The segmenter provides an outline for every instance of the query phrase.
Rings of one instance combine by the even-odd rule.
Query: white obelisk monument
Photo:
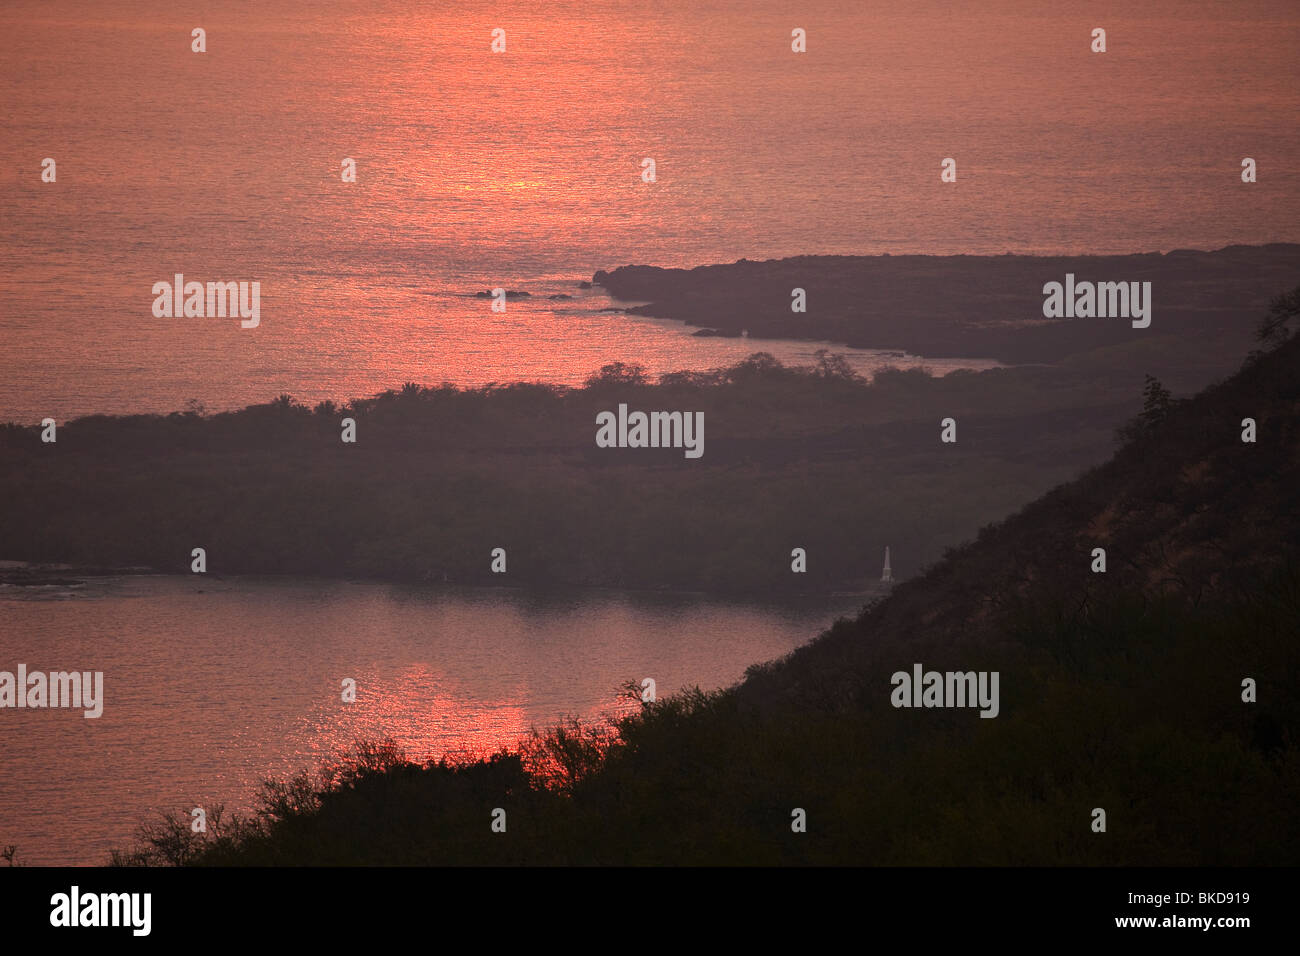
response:
[[[881,579],[881,583],[893,583],[892,571],[890,564],[890,551],[888,545],[885,550],[885,556]]]

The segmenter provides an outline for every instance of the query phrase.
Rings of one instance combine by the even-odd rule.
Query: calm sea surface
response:
[[[809,362],[817,344],[693,338],[682,324],[608,314],[608,298],[576,287],[595,270],[630,263],[684,266],[805,254],[1118,253],[1300,240],[1300,8],[1292,2],[949,3],[557,0],[543,4],[290,1],[180,5],[164,0],[7,0],[0,16],[0,421],[184,408],[191,398],[216,411],[290,394],[302,401],[359,397],[407,382],[578,381],[611,360],[639,362],[655,372],[726,365],[761,347],[788,362]],[[40,591],[0,590],[0,668],[104,670],[108,704],[99,721],[60,711],[0,711],[0,838],[29,863],[100,863],[151,808],[249,802],[260,778],[318,764],[358,737],[394,736],[414,757],[491,749],[564,715],[610,711],[623,681],[653,675],[662,694],[691,683],[715,688],[806,640],[857,603],[807,608],[729,604],[701,598],[586,593],[540,599],[516,591],[414,590],[363,584],[126,578]],[[195,281],[260,281],[261,327],[250,331],[229,319],[154,319],[152,285],[178,272]],[[500,286],[532,293],[500,315],[471,293]],[[915,361],[856,352],[859,369]],[[1109,53],[1089,53],[1091,29],[1107,29]],[[360,682],[356,704],[339,702],[341,678]],[[958,183],[939,183],[942,158],[958,160]],[[792,28],[807,30],[808,53],[790,53]],[[1259,182],[1239,181],[1245,156],[1258,160]],[[506,29],[507,53],[490,53],[490,32]],[[57,160],[57,183],[39,181],[43,158]],[[193,28],[206,30],[207,53],[189,52]],[[340,182],[343,158],[356,159],[358,182]],[[640,181],[644,157],[656,159],[658,183]]]
[[[110,848],[128,845],[136,827],[154,808],[190,808],[224,801],[228,807],[251,807],[260,779],[318,767],[360,739],[394,738],[412,758],[489,753],[567,715],[592,718],[637,706],[619,698],[624,682],[652,677],[661,696],[689,685],[713,689],[739,680],[749,664],[778,657],[815,636],[838,616],[855,613],[866,598],[789,604],[740,604],[693,596],[584,591],[542,597],[508,589],[419,589],[360,583],[224,580],[197,584],[190,577],[95,578],[83,587],[0,588],[0,669],[103,671],[105,708],[97,720],[64,709],[0,710],[0,844],[17,844],[21,860],[34,864],[105,863]],[[340,681],[357,680],[357,702],[342,703]]]
[[[501,315],[465,293],[495,287],[568,295],[595,270],[633,262],[683,266],[814,253],[1132,252],[1300,239],[1300,9],[1292,2],[1049,3],[833,2],[555,0],[544,4],[263,1],[186,6],[163,0],[9,0],[0,13],[0,420],[181,408],[192,398],[215,410],[268,400],[283,391],[307,401],[367,395],[405,382],[578,381],[609,360],[639,361],[655,371],[725,365],[756,349],[745,340],[693,339],[681,325],[604,314],[601,296],[514,303]],[[194,280],[261,281],[261,328],[244,331],[233,320],[153,318],[151,285],[179,272]],[[809,361],[815,345],[762,343],[786,361]],[[939,183],[940,159],[957,158],[958,183]],[[1092,28],[1108,30],[1108,53],[1088,52]],[[1259,182],[1240,183],[1242,157],[1258,160]],[[808,31],[808,53],[790,52],[792,28]],[[57,160],[57,184],[39,182],[44,157]],[[658,183],[640,182],[642,158],[656,159]],[[357,160],[358,183],[340,182],[343,158]],[[207,53],[189,51],[194,27],[207,31]],[[494,27],[506,29],[507,52],[489,52]],[[882,360],[861,353],[854,361],[867,370]]]

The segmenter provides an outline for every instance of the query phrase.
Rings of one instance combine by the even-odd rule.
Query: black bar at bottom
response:
[[[735,943],[779,931],[827,941],[826,933],[846,931],[861,942],[900,934],[925,943],[946,939],[991,940],[1096,938],[1186,941],[1196,937],[1229,944],[1261,932],[1269,936],[1286,931],[1295,869],[488,869],[66,869],[18,867],[0,870],[0,931],[7,944],[30,938],[121,939],[126,945],[217,941],[381,943],[423,936],[434,946],[469,932],[487,949],[503,943],[559,942],[574,935],[590,944],[632,942],[659,947],[712,938]],[[76,918],[126,924],[115,926],[53,926],[52,919],[70,924],[74,885],[79,911]],[[149,893],[148,936],[136,934],[144,925],[144,898],[102,895]]]

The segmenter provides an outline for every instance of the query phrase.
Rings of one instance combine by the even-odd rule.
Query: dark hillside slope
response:
[[[893,641],[908,641],[938,634],[958,644],[999,638],[1008,620],[1033,608],[1057,608],[1063,620],[1089,621],[1092,607],[1123,596],[1147,605],[1163,596],[1195,606],[1202,602],[1258,598],[1273,578],[1300,565],[1300,343],[1294,340],[1230,378],[1171,408],[1132,438],[1108,462],[1055,489],[1006,520],[982,530],[976,541],[949,552],[946,560],[904,584],[854,626],[865,636],[887,634]],[[818,657],[863,646],[848,640],[822,640],[797,651],[782,670],[792,691]],[[1092,573],[1092,549],[1106,550],[1107,572]],[[1256,443],[1241,441],[1243,418],[1256,420]],[[843,668],[849,661],[841,656],[830,668]]]
[[[1140,433],[1108,463],[1036,501],[870,608],[778,662],[752,669],[742,686],[713,694],[682,694],[646,706],[602,739],[598,731],[565,728],[485,763],[417,767],[373,754],[324,789],[280,787],[265,816],[193,847],[182,817],[178,839],[204,863],[584,863],[1123,864],[1294,864],[1300,861],[1300,753],[1300,579],[1295,560],[1300,514],[1300,341],[1291,341],[1184,404],[1150,405]],[[924,669],[998,672],[998,714],[983,720],[977,709],[893,707],[891,674]],[[508,811],[508,832],[490,832],[492,809]],[[1241,442],[1241,419],[1258,421],[1258,442]],[[1107,572],[1091,571],[1092,548],[1106,548]],[[806,813],[807,832],[794,832],[790,823],[799,809]],[[1242,700],[1246,679],[1256,682],[1257,701]]]

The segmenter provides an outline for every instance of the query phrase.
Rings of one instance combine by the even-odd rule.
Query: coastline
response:
[[[1055,363],[1095,349],[1125,344],[1132,339],[1128,323],[1089,318],[1046,321],[1043,314],[1043,285],[1071,273],[1091,279],[1152,282],[1156,298],[1151,335],[1196,335],[1241,344],[1253,329],[1241,326],[1240,317],[1260,315],[1272,295],[1292,284],[1300,271],[1300,244],[1231,245],[1212,251],[1187,250],[1114,256],[945,255],[807,256],[682,268],[630,265],[595,272],[591,281],[617,300],[644,303],[628,307],[625,314],[673,319],[717,336],[825,341],[854,348],[895,350],[936,359],[981,355],[1005,364]],[[806,292],[806,312],[792,312],[792,289]]]

